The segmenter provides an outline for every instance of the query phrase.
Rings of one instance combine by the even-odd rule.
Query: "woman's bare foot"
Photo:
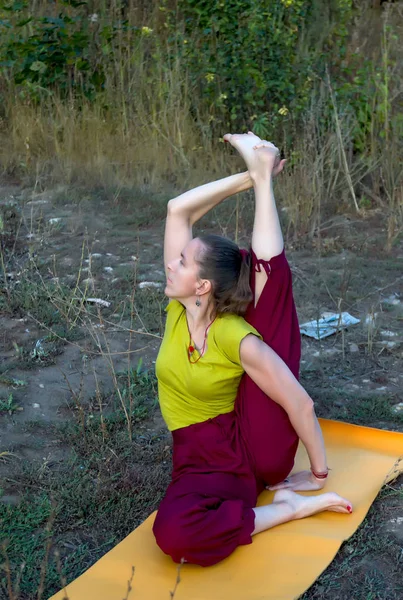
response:
[[[230,143],[241,155],[245,161],[250,175],[253,180],[263,176],[271,175],[275,176],[282,171],[286,161],[280,159],[280,154],[278,148],[270,142],[261,139],[250,131],[248,134],[228,134],[224,135],[224,140]]]
[[[252,132],[248,132],[248,134],[228,134],[224,135],[224,140],[232,145],[240,154],[244,160],[249,171],[251,167],[253,167],[255,156],[255,148],[258,144],[262,143],[262,140]]]
[[[305,518],[324,511],[330,511],[348,514],[352,513],[352,506],[350,502],[335,493],[326,493],[315,496],[302,496],[290,490],[279,490],[275,495],[271,504],[254,508],[255,518],[255,526],[252,535],[289,521]]]
[[[274,494],[273,503],[286,503],[292,511],[293,519],[301,519],[323,511],[330,511],[348,514],[352,513],[352,507],[350,502],[337,494],[332,492],[322,494],[314,496],[302,496],[290,490],[280,490]]]

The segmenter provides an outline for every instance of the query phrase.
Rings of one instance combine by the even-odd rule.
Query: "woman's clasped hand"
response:
[[[290,475],[283,481],[273,486],[266,486],[266,490],[275,491],[283,489],[288,489],[294,491],[314,491],[324,489],[327,479],[317,479],[310,470],[305,470],[300,472]]]

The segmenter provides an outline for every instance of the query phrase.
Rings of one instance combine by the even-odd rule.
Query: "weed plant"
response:
[[[116,1],[110,4],[63,4],[57,9],[45,3],[12,3],[2,8],[0,56],[3,66],[1,90],[3,108],[1,164],[5,173],[31,183],[39,191],[58,183],[102,190],[117,205],[129,189],[148,195],[168,187],[172,190],[233,171],[241,166],[219,142],[225,130],[251,130],[280,144],[289,162],[284,198],[290,229],[296,237],[314,233],[328,213],[381,208],[387,218],[387,249],[391,249],[402,230],[402,173],[401,65],[398,59],[399,9],[389,4],[380,15],[362,1],[356,12],[350,0],[333,0],[328,3],[300,0],[250,3],[242,0],[220,7],[210,0],[201,7],[191,0],[181,0],[174,10],[169,3],[150,3],[148,7]],[[369,27],[374,33],[374,47],[364,46],[372,58],[362,62],[353,47],[365,44],[356,33]]]

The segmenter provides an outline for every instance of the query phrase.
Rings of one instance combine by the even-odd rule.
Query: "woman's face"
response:
[[[180,257],[167,265],[168,274],[167,283],[165,290],[165,294],[170,298],[182,300],[195,296],[200,288],[201,281],[199,275],[199,266],[195,259],[200,253],[203,247],[201,242],[198,238],[194,238],[191,242],[189,242],[182,252]]]

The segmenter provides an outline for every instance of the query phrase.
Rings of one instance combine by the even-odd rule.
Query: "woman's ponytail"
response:
[[[223,237],[214,235],[199,236],[204,248],[198,259],[200,267],[200,278],[211,280],[214,301],[217,314],[231,313],[243,316],[253,298],[250,286],[250,255],[241,251],[235,243]]]

